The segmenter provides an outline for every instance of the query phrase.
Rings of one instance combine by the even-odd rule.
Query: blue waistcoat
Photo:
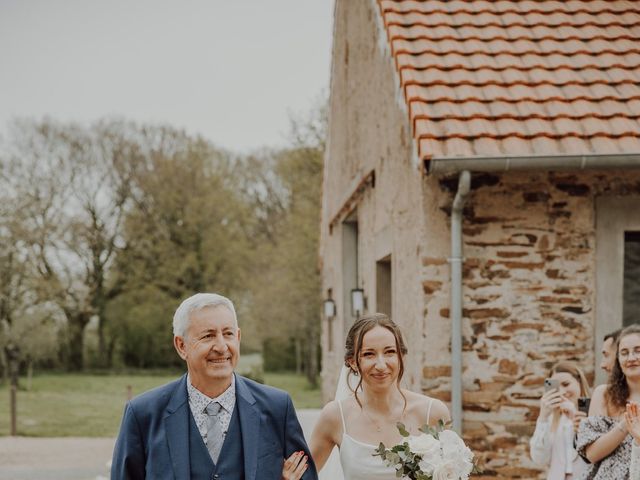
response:
[[[189,442],[191,480],[244,480],[244,459],[242,443],[242,436],[238,414],[238,409],[236,404],[218,460],[218,463],[214,465],[206,446],[199,432],[192,415],[189,415],[190,420],[189,433],[190,437]]]

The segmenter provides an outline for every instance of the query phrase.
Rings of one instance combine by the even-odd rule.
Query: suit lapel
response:
[[[189,421],[190,411],[186,383],[186,375],[184,375],[174,391],[166,409],[166,415],[164,419],[165,425],[165,429],[175,480],[190,480],[189,433]]]
[[[243,450],[245,469],[245,480],[255,480],[256,476],[258,447],[258,443],[260,435],[260,412],[256,405],[256,401],[242,377],[236,375],[236,391],[238,412],[242,436]]]

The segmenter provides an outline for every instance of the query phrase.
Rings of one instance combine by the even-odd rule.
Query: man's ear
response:
[[[178,336],[174,336],[174,346],[178,354],[183,360],[187,360],[187,355],[185,342],[183,337]]]

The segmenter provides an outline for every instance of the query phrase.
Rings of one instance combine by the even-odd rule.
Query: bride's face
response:
[[[382,387],[394,384],[398,376],[399,370],[399,353],[396,346],[396,339],[392,332],[385,328],[377,325],[365,334],[362,341],[362,345],[358,354],[359,358],[360,370],[363,382],[373,387]]]

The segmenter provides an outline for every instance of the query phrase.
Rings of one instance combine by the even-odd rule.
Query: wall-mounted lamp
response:
[[[323,304],[324,312],[324,316],[327,318],[332,318],[336,316],[336,306],[334,301],[330,298],[324,300]]]
[[[364,290],[359,288],[351,289],[351,306],[352,316],[356,317],[356,318],[360,316],[364,311],[365,303]]]

